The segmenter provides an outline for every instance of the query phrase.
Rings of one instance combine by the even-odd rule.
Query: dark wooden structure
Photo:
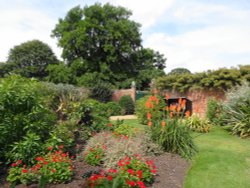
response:
[[[192,114],[192,101],[185,97],[175,97],[177,98],[172,97],[174,98],[170,98],[167,100],[165,99],[166,106],[170,107],[171,105],[176,106],[180,105],[179,104],[179,100],[181,99],[182,100],[186,100],[185,106],[184,108],[184,112],[182,111],[181,113],[185,114],[188,110],[189,111],[191,116]]]

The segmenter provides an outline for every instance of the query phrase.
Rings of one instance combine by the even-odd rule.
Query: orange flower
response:
[[[168,100],[169,99],[169,95],[165,95],[165,99]]]
[[[152,126],[152,122],[150,120],[148,123],[149,128],[150,127]]]
[[[180,112],[181,111],[181,107],[179,105],[177,108],[177,112]]]
[[[170,113],[170,118],[174,117],[173,116],[173,113],[171,111]]]
[[[187,117],[190,117],[190,111],[189,110],[185,112],[185,116]]]
[[[184,99],[183,101],[182,99],[181,108],[185,108],[186,106],[186,100]]]
[[[161,124],[163,128],[166,126],[166,122],[164,121],[163,120]]]
[[[179,98],[178,100],[178,104],[181,105],[182,103],[182,98]]]
[[[166,111],[169,111],[169,107],[167,105],[166,107]]]
[[[151,118],[151,113],[149,111],[147,114],[147,119],[150,120]]]

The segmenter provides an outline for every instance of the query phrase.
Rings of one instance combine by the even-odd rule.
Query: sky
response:
[[[27,41],[35,39],[41,40],[49,45],[59,59],[62,51],[57,45],[57,40],[51,37],[51,32],[55,27],[59,18],[64,18],[67,12],[72,8],[78,5],[82,7],[86,6],[90,6],[97,2],[102,3],[108,3],[125,7],[133,12],[131,19],[142,25],[140,29],[144,47],[148,47],[160,52],[167,58],[165,72],[169,72],[175,68],[186,68],[193,72],[199,72],[209,70],[213,70],[224,67],[228,68],[240,65],[250,65],[250,0],[156,0],[152,1],[148,0],[100,0],[98,1],[90,0],[0,0],[0,62],[5,62],[8,56],[9,50],[15,46]]]

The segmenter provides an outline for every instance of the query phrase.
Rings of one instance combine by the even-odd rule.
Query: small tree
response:
[[[46,70],[47,66],[51,64],[55,64],[59,63],[51,48],[46,44],[38,40],[31,40],[33,41],[28,41],[16,46],[15,46],[10,50],[7,62],[8,65],[12,64],[11,68],[11,72],[14,72],[26,77],[34,77],[42,79],[43,78],[47,76],[48,74]]]

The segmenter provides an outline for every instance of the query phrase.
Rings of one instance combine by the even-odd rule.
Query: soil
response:
[[[155,178],[155,182],[152,184],[150,188],[166,188],[164,187],[173,188],[181,188],[183,185],[184,178],[189,167],[189,162],[177,155],[166,153],[165,154],[158,156],[153,157],[154,162],[157,167],[157,174]],[[84,188],[85,186],[85,182],[83,178],[82,179],[82,175],[90,171],[96,171],[100,170],[100,167],[94,167],[89,165],[84,162],[75,161],[74,165],[75,167],[75,173],[74,177],[72,181],[66,184],[62,184],[50,185],[46,186],[46,188]],[[38,188],[37,184],[27,186],[23,185],[17,185],[16,188]],[[2,188],[9,188],[10,186],[6,181],[5,184],[0,186]]]

